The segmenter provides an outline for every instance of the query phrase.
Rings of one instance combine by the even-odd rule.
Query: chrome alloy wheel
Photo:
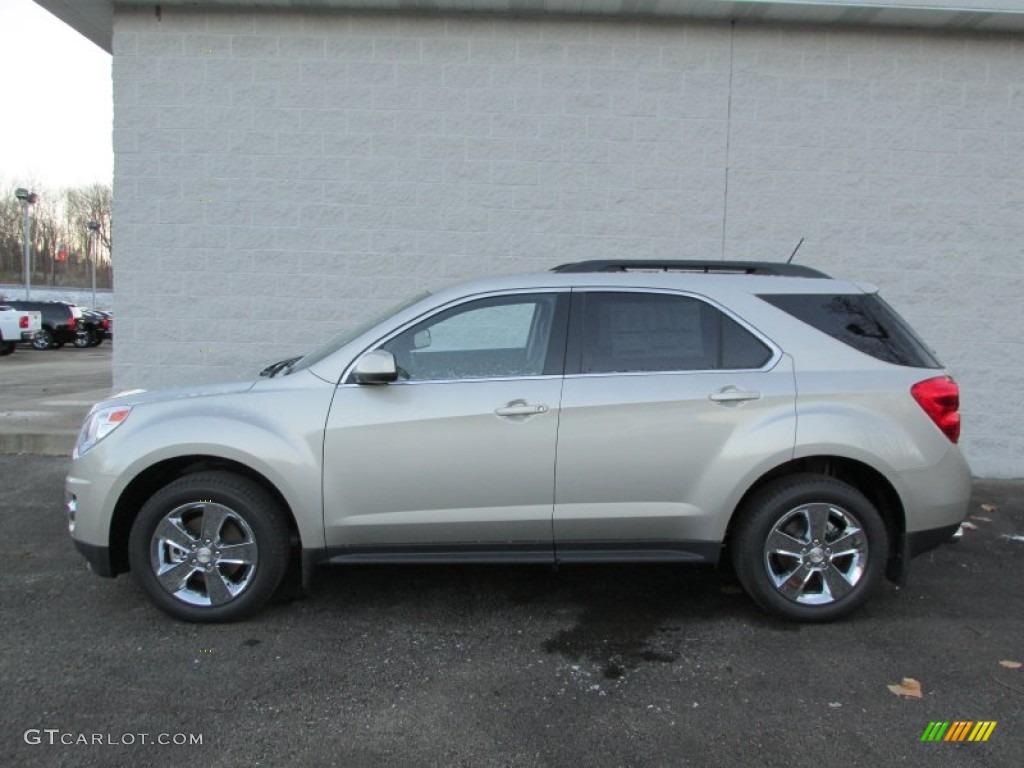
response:
[[[224,604],[244,592],[254,577],[258,561],[258,549],[252,529],[240,515],[225,505],[209,502],[192,502],[174,508],[163,517],[155,529],[151,540],[150,555],[151,566],[159,584],[176,599],[187,604],[201,606],[216,606]]]
[[[793,602],[809,605],[829,604],[849,594],[864,576],[868,555],[868,541],[860,523],[848,510],[834,504],[808,503],[785,513],[772,528],[764,544],[764,564],[771,581],[780,594]]]
[[[54,344],[53,336],[49,330],[43,329],[37,331],[32,341],[33,348],[40,350],[46,350],[51,348]]]

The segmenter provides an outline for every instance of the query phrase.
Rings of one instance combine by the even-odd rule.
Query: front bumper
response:
[[[108,578],[112,578],[117,575],[114,571],[111,560],[109,548],[91,544],[75,539],[72,540],[80,553],[84,556],[87,561],[90,571],[96,575]]]
[[[112,577],[125,569],[117,569],[112,561],[111,533],[113,505],[111,500],[115,498],[117,478],[94,471],[96,464],[101,461],[101,452],[94,447],[87,455],[73,461],[70,474],[65,478],[65,498],[64,509],[68,522],[68,529],[75,545],[89,563],[91,571],[101,576]]]

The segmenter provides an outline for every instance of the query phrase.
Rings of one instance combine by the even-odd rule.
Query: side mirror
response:
[[[353,376],[356,383],[369,385],[384,384],[397,381],[398,377],[396,361],[392,353],[381,348],[367,353],[358,360],[353,371]]]

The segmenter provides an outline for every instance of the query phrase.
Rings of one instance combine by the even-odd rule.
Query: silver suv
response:
[[[70,533],[96,573],[110,577],[129,570],[157,607],[189,621],[226,621],[254,614],[286,578],[305,587],[319,563],[478,563],[581,564],[618,561],[731,563],[744,589],[762,608],[787,619],[825,622],[845,615],[862,603],[883,576],[901,581],[910,558],[952,538],[965,515],[972,479],[959,449],[959,390],[932,354],[873,288],[834,279],[808,267],[752,262],[623,262],[572,263],[546,273],[473,282],[421,296],[305,356],[270,365],[256,381],[124,395],[96,404],[83,425],[65,487]]]

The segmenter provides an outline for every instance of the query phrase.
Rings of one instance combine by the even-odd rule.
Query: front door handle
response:
[[[522,417],[546,413],[548,410],[548,406],[541,404],[528,404],[523,401],[514,401],[506,405],[498,408],[493,412],[500,417]]]
[[[727,387],[719,391],[709,395],[709,399],[714,402],[722,404],[739,403],[747,401],[758,400],[762,397],[761,392],[751,391],[743,391],[733,387]]]

